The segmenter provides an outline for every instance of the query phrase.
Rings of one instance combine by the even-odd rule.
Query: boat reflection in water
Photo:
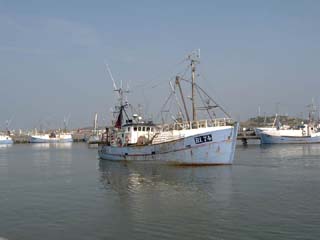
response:
[[[100,181],[103,187],[107,190],[115,191],[121,195],[129,195],[136,196],[137,200],[148,201],[151,205],[153,200],[162,202],[168,204],[170,201],[175,202],[179,202],[179,198],[186,203],[195,201],[199,197],[207,198],[212,200],[221,201],[228,201],[230,197],[232,185],[232,167],[227,165],[215,167],[185,167],[169,165],[152,162],[118,162],[99,160]]]
[[[318,156],[320,155],[320,144],[288,144],[286,145],[261,145],[261,153],[265,159],[268,159],[273,162],[278,166],[284,166],[288,167],[293,166],[303,166],[307,167],[318,166],[320,160]]]
[[[72,142],[69,143],[40,143],[30,144],[33,151],[31,151],[32,160],[34,168],[39,170],[37,171],[43,175],[48,176],[54,174],[58,174],[60,178],[64,178],[66,182],[71,182],[72,175],[71,177],[73,153],[72,148]]]
[[[41,143],[31,144],[31,147],[34,149],[47,149],[51,148],[56,149],[71,149],[72,145],[72,142],[66,142],[64,143]]]
[[[119,162],[100,160],[99,165],[101,187],[105,190],[104,199],[105,203],[109,209],[117,209],[116,213],[111,213],[108,215],[114,215],[113,221],[115,230],[121,225],[120,235],[122,234],[119,239],[126,239],[134,234],[139,236],[134,239],[142,239],[147,235],[152,239],[200,239],[203,234],[209,239],[208,232],[212,231],[212,226],[208,225],[217,219],[227,219],[231,213],[228,210],[232,204],[232,190],[233,186],[232,181],[232,166],[226,165],[222,166],[200,167],[186,167],[176,166],[152,162]]]
[[[13,144],[0,144],[0,149],[5,149],[13,146]],[[1,240],[1,237],[0,239]]]

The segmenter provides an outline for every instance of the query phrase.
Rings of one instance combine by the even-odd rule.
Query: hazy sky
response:
[[[174,68],[192,49],[201,48],[201,68],[207,80],[204,84],[210,95],[214,97],[237,119],[244,120],[249,117],[257,115],[259,105],[262,113],[273,114],[278,106],[281,113],[287,113],[294,116],[301,116],[301,112],[306,112],[306,106],[313,98],[317,104],[320,100],[320,1],[314,0],[236,1],[114,1],[100,0],[48,1],[0,0],[0,124],[3,129],[7,119],[12,119],[11,128],[36,128],[41,124],[51,127],[62,126],[63,117],[70,117],[69,128],[91,125],[94,113],[99,112],[100,121],[110,121],[110,109],[115,101],[112,84],[106,70],[105,63],[109,64],[116,80],[130,83],[131,93],[129,98],[134,104],[141,103],[149,115],[158,111],[169,91],[168,80],[175,75]]]

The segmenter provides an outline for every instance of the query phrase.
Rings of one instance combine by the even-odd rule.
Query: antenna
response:
[[[69,122],[70,116],[70,114],[68,114],[66,118],[65,116],[63,121],[64,123],[64,131],[67,131],[67,126]]]
[[[190,52],[191,53],[187,55],[187,60],[193,60],[198,63],[201,61],[199,61],[200,57],[200,48],[198,49],[196,49]]]
[[[112,74],[108,64],[106,64],[107,70],[111,79],[113,83],[114,92],[115,91],[119,91],[119,90],[116,85],[115,81]]]
[[[94,124],[94,130],[95,134],[97,130],[97,125],[98,115],[99,114],[95,113]]]
[[[6,124],[5,122],[6,126],[6,130],[8,131],[9,129],[9,125],[10,127],[11,120],[6,120]]]
[[[175,90],[173,86],[171,81],[169,81],[170,86],[173,93],[175,93]]]
[[[5,122],[6,130],[9,131],[9,128],[12,122],[14,115],[12,115],[11,118],[6,120]]]
[[[126,89],[125,93],[126,92],[129,93],[130,91],[130,84],[127,82],[126,86],[127,84]],[[131,82],[131,81],[130,80],[130,82]]]

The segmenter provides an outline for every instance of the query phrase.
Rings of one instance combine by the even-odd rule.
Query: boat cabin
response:
[[[152,122],[146,123],[142,122],[136,123],[130,122],[128,122],[122,126],[122,131],[120,132],[121,136],[118,136],[122,141],[123,144],[134,144],[143,145],[147,143],[152,139],[156,132],[156,127]]]
[[[145,122],[141,121],[137,122],[133,122],[132,120],[127,120],[125,124],[120,127],[122,128],[111,128],[110,135],[108,127],[106,129],[106,133],[102,136],[102,140],[114,146],[123,146],[136,144],[137,145],[142,145],[149,144],[157,134],[157,128],[155,124],[151,122]]]

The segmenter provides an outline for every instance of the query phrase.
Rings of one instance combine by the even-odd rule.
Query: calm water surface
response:
[[[0,146],[0,237],[11,240],[26,239],[200,239],[320,239],[320,145],[294,145],[261,147],[261,145],[237,146],[234,166],[204,167],[176,167],[153,163],[118,163],[97,160],[97,149],[89,149],[84,143],[48,145],[44,144]]]

